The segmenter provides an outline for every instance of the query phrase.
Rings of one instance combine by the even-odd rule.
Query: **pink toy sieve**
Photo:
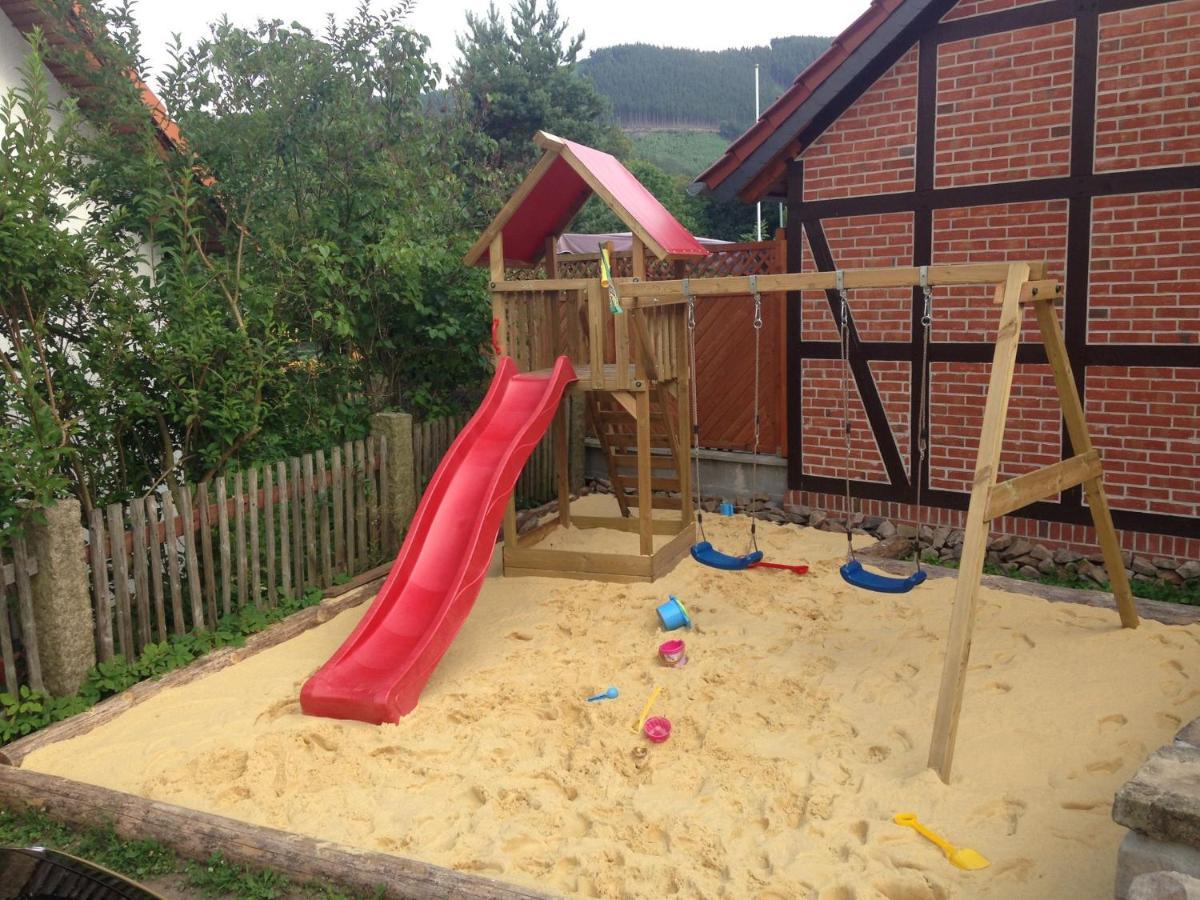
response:
[[[684,666],[687,662],[687,658],[685,650],[685,643],[683,640],[676,639],[663,642],[658,648],[660,657],[665,664],[670,666],[677,667]]]

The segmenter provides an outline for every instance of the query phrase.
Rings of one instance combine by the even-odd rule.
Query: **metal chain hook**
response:
[[[921,321],[922,326],[927,329],[931,326],[932,320],[933,293],[928,281],[928,266],[924,265],[920,267],[920,285],[923,295],[924,306]]]

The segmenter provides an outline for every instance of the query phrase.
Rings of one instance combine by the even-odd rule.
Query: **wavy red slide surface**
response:
[[[510,357],[502,357],[482,405],[448,450],[421,499],[403,545],[386,580],[367,613],[337,651],[303,686],[300,703],[305,714],[377,723],[394,721],[414,709],[424,686],[470,612],[491,561],[505,506],[525,463],[553,419],[564,391],[577,377],[567,357],[560,357],[549,375],[521,375]]]

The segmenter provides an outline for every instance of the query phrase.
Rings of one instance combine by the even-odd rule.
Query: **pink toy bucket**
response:
[[[669,738],[671,731],[671,724],[669,720],[664,717],[657,716],[648,718],[644,723],[643,730],[647,738],[654,743],[663,743]]]
[[[681,667],[687,663],[687,659],[684,641],[676,639],[661,643],[658,649],[660,657],[664,664],[673,667]]]

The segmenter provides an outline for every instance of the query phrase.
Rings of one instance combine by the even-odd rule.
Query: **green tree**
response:
[[[561,17],[555,0],[548,0],[543,8],[537,0],[516,0],[507,23],[493,3],[482,17],[467,13],[466,32],[458,37],[459,56],[450,84],[460,107],[470,115],[479,128],[496,142],[497,152],[494,162],[510,172],[523,171],[539,153],[530,140],[539,129],[601,149],[623,153],[628,149],[628,142],[612,122],[610,106],[589,81],[578,75],[577,64],[584,37],[582,32],[568,38],[569,23]]]

